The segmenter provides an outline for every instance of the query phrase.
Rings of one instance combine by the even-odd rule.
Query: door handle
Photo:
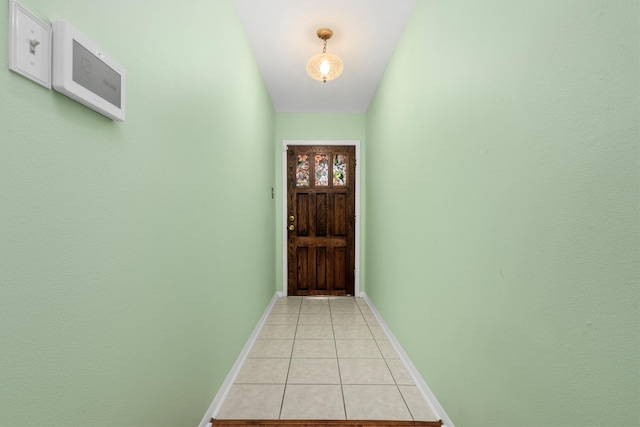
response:
[[[288,229],[291,231],[295,230],[295,226],[292,224],[290,225],[289,225]]]

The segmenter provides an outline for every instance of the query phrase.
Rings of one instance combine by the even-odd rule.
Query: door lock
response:
[[[293,222],[295,219],[295,217],[294,216],[290,216],[289,219],[289,221]]]

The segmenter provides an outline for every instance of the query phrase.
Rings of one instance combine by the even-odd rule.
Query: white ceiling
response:
[[[416,0],[233,0],[276,112],[313,112],[362,113],[366,111],[413,8]],[[337,79],[324,83],[311,79],[306,73],[306,62],[312,56],[322,51],[322,41],[316,36],[316,29],[326,27],[333,29],[334,35],[327,43],[327,51],[340,56],[344,64],[344,71]]]

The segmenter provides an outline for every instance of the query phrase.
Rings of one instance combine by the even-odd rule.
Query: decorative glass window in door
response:
[[[297,155],[296,174],[296,187],[310,186],[310,181],[309,162],[308,155],[304,154]]]
[[[315,154],[315,186],[320,187],[329,185],[329,156],[326,154]]]
[[[333,185],[337,187],[340,186],[347,186],[347,162],[348,156],[344,154],[335,154],[333,161]]]

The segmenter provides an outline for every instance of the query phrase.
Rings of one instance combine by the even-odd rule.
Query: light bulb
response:
[[[319,68],[321,73],[324,75],[327,75],[331,69],[331,66],[328,60],[326,59],[324,59],[320,64]]]

